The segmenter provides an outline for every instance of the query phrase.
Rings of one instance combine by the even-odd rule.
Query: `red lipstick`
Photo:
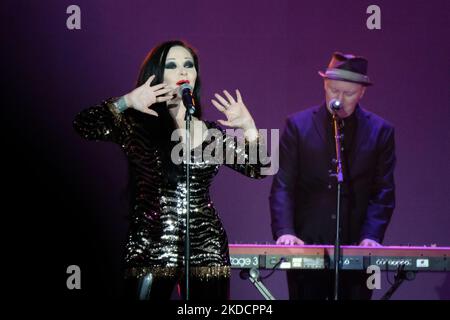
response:
[[[175,84],[180,85],[181,85],[185,83],[189,84],[190,83],[189,80],[181,80],[179,81]]]

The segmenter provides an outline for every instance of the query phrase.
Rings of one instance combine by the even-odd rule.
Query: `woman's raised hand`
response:
[[[133,108],[137,110],[151,115],[158,116],[157,112],[151,109],[151,106],[156,103],[169,101],[169,100],[173,99],[174,88],[169,88],[166,83],[156,84],[158,85],[151,86],[151,83],[156,76],[152,75],[147,80],[145,83],[124,96],[126,103],[129,108]]]
[[[218,120],[219,123],[223,125],[235,128],[240,128],[246,130],[255,128],[255,124],[251,115],[244,103],[241,96],[239,90],[236,90],[236,99],[230,95],[228,91],[224,90],[223,92],[226,98],[226,99],[216,93],[215,97],[218,101],[212,99],[211,101],[214,106],[226,116],[227,120]]]
[[[239,128],[244,130],[246,137],[251,138],[248,140],[252,140],[256,137],[257,131],[254,121],[250,113],[244,103],[240,94],[239,90],[236,90],[236,99],[234,99],[228,91],[224,90],[223,92],[226,98],[226,99],[216,93],[215,97],[217,101],[213,99],[211,101],[214,106],[221,112],[226,115],[227,120],[217,120],[220,124],[234,128]]]

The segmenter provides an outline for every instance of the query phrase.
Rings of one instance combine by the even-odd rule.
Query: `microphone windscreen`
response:
[[[331,99],[329,103],[329,106],[331,110],[333,110],[337,111],[341,109],[342,107],[342,103],[337,99]]]
[[[180,96],[182,96],[184,91],[187,90],[190,92],[192,92],[192,86],[188,83],[184,83],[182,84],[181,84],[179,88]]]

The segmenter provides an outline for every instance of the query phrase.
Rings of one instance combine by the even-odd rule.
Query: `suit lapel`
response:
[[[326,126],[327,120],[327,111],[325,107],[325,103],[320,106],[316,107],[317,108],[313,111],[314,117],[313,116],[314,121],[314,125],[319,135],[323,142],[324,143],[328,145],[327,132]]]
[[[371,132],[371,126],[368,125],[370,115],[366,112],[359,106],[355,109],[357,122],[356,129],[354,136],[353,148],[351,158],[351,163],[355,165],[355,159],[359,153],[361,148],[364,143],[369,143],[370,136]]]
[[[328,134],[326,126],[328,125],[327,114],[327,110],[325,104],[321,104],[323,105],[317,107],[313,112],[314,115],[313,118],[315,128],[323,143],[326,147],[330,156],[330,160],[335,157],[335,152],[333,144],[331,144],[328,138]]]

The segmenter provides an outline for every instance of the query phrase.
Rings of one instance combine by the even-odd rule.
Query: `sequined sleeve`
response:
[[[94,140],[109,141],[121,144],[128,131],[126,123],[126,118],[124,114],[118,112],[113,104],[115,98],[104,100],[102,103],[86,109],[77,114],[73,122],[74,129],[82,137],[89,140]]]
[[[267,146],[265,137],[258,136],[256,140],[251,142],[242,138],[240,139],[232,135],[227,134],[224,129],[216,125],[217,128],[222,132],[223,138],[223,143],[225,159],[225,165],[251,178],[260,179],[267,176],[261,170],[270,166],[270,159],[267,154]]]

